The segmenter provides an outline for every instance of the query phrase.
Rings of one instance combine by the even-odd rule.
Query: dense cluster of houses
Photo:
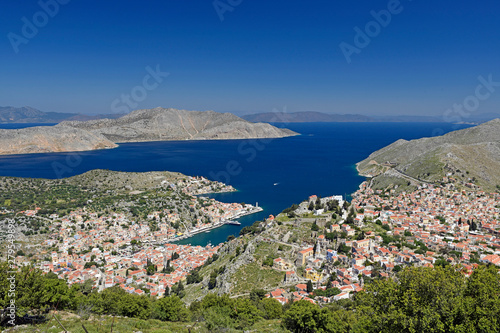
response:
[[[69,285],[76,283],[83,283],[87,280],[92,280],[94,288],[101,290],[117,285],[128,292],[141,295],[146,292],[153,296],[162,297],[167,287],[171,288],[174,284],[186,280],[188,274],[194,269],[201,266],[218,251],[219,247],[205,246],[207,247],[169,244],[157,247],[146,247],[135,253],[128,255],[114,255],[108,250],[103,252],[98,248],[93,248],[91,252],[81,256],[75,255],[70,255],[66,252],[58,253],[54,251],[51,255],[51,262],[41,263],[40,268],[46,272],[54,272],[61,278],[66,280]],[[167,266],[172,268],[170,273],[161,273]],[[147,266],[154,266],[153,270],[149,271]],[[86,268],[86,263],[93,264]]]
[[[407,265],[433,267],[437,260],[444,260],[452,265],[457,265],[465,275],[470,275],[479,264],[492,264],[500,267],[500,194],[477,191],[455,191],[451,188],[425,185],[410,193],[403,192],[396,195],[394,190],[387,192],[372,190],[365,181],[353,196],[352,207],[357,213],[353,227],[343,220],[337,224],[330,224],[328,232],[344,233],[343,244],[349,249],[349,253],[338,253],[335,249],[334,242],[326,240],[324,235],[318,236],[316,245],[303,248],[297,253],[296,265],[305,267],[303,276],[288,281],[307,280],[312,281],[317,289],[338,288],[340,293],[330,297],[316,297],[306,291],[306,284],[300,283],[288,291],[278,288],[266,296],[275,298],[283,304],[291,300],[305,299],[314,302],[327,303],[349,297],[363,288],[364,279],[377,277],[386,278]],[[406,245],[387,244],[380,235],[373,231],[366,231],[366,224],[376,222],[387,231],[387,235],[403,237]],[[281,258],[274,260],[274,269],[287,271],[288,274],[295,276],[294,265]],[[363,239],[348,239],[356,234],[355,228],[359,230],[365,229]],[[331,275],[336,277],[333,281],[329,279]]]
[[[139,294],[148,293],[161,297],[167,288],[185,279],[190,271],[202,265],[217,252],[219,246],[196,247],[168,244],[171,240],[216,226],[223,221],[246,214],[255,209],[252,205],[225,203],[203,197],[193,197],[200,194],[234,191],[233,187],[201,177],[186,177],[174,183],[163,181],[160,186],[166,186],[191,196],[192,198],[186,202],[191,210],[197,212],[198,219],[183,223],[185,217],[168,209],[149,212],[145,221],[134,222],[126,213],[90,213],[80,208],[63,217],[54,214],[50,215],[49,236],[41,245],[44,249],[56,247],[57,251],[42,250],[34,257],[38,259],[37,265],[45,272],[54,272],[61,278],[66,279],[69,284],[82,283],[87,280],[93,281],[93,287],[101,290],[117,285],[129,292]],[[19,212],[27,216],[35,216],[41,208],[36,206],[35,209]],[[30,263],[24,255],[16,258],[18,265],[25,265]],[[151,221],[156,222],[156,230],[151,230]],[[168,273],[162,273],[168,264],[171,268]],[[175,252],[179,257],[171,258]],[[179,225],[178,229],[173,228],[175,224]],[[153,271],[147,269],[152,265]]]
[[[390,226],[390,232],[394,235],[400,235],[411,234],[407,241],[411,243],[420,242],[432,251],[423,255],[409,251],[393,254],[396,261],[408,263],[426,263],[433,264],[437,253],[445,254],[453,250],[461,256],[446,256],[446,260],[453,264],[461,264],[469,268],[473,257],[482,262],[497,264],[496,258],[500,255],[500,194],[480,191],[456,191],[441,187],[425,185],[410,193],[403,192],[399,194],[386,195],[379,191],[373,191],[364,182],[360,189],[353,196],[353,204],[356,210],[364,209],[364,212],[356,217],[357,223],[363,224],[365,218],[377,219]]]

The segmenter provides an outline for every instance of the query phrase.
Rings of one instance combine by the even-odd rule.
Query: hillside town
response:
[[[408,266],[418,266],[429,267],[451,265],[460,270],[465,276],[469,276],[480,264],[500,266],[500,194],[480,191],[457,191],[451,186],[443,187],[424,184],[414,191],[397,193],[394,189],[385,191],[368,188],[368,182],[364,182],[352,196],[349,212],[345,211],[341,219],[334,221],[329,215],[315,209],[315,214],[328,220],[324,230],[320,230],[315,243],[301,248],[294,263],[283,258],[275,259],[273,269],[285,271],[291,282],[301,280],[292,288],[278,288],[265,295],[276,299],[284,304],[291,300],[296,301],[302,299],[322,304],[348,298],[362,290],[365,282],[375,279],[392,277],[396,273]],[[294,212],[305,213],[304,208],[317,200],[317,196],[312,196]],[[321,296],[316,298],[317,290],[325,290],[336,289],[329,297]],[[296,270],[302,268],[304,275],[297,278]],[[308,288],[305,281],[310,281],[314,284]]]
[[[51,272],[71,284],[92,281],[92,288],[100,290],[118,285],[128,292],[140,295],[146,293],[159,297],[164,296],[165,290],[186,279],[188,273],[204,264],[217,253],[220,246],[193,246],[170,244],[176,241],[232,222],[232,220],[262,210],[262,208],[242,203],[224,203],[201,195],[212,193],[236,191],[232,186],[209,180],[203,177],[186,177],[175,182],[162,181],[158,186],[162,188],[168,187],[174,193],[183,193],[189,200],[175,201],[175,207],[151,211],[145,215],[145,219],[138,219],[129,214],[121,212],[90,212],[84,208],[76,209],[63,217],[52,213],[48,219],[36,215],[43,207],[17,212],[16,216],[22,216],[34,219],[47,220],[47,237],[40,245],[30,244],[30,248],[37,248],[37,254],[27,257],[21,249],[15,259],[15,264],[19,266],[28,265],[32,263],[46,273]],[[186,206],[191,214],[187,215],[179,206]],[[189,218],[196,215],[196,219]]]
[[[274,298],[282,304],[292,301],[305,300],[319,304],[325,304],[348,298],[361,291],[366,283],[375,279],[389,278],[407,266],[431,267],[449,265],[455,266],[468,277],[479,264],[500,265],[500,194],[477,191],[457,191],[452,187],[423,185],[414,191],[372,190],[365,181],[353,195],[350,204],[341,196],[320,197],[313,195],[300,204],[275,217],[271,216],[259,224],[265,230],[257,239],[269,243],[278,243],[291,246],[293,256],[286,255],[272,259],[272,269],[284,274],[282,283],[269,290],[265,297]],[[196,213],[197,219],[189,219],[168,209],[150,211],[144,220],[133,219],[125,213],[91,213],[81,209],[73,211],[67,216],[52,215],[48,236],[37,255],[31,258],[20,255],[16,257],[16,263],[23,266],[36,258],[36,265],[44,271],[54,273],[69,284],[91,282],[92,288],[100,291],[117,285],[129,293],[161,297],[177,284],[185,282],[189,273],[211,260],[223,244],[204,247],[172,244],[177,240],[218,226],[246,214],[250,214],[262,209],[248,204],[224,203],[205,197],[192,195],[215,191],[235,190],[203,179],[189,177],[187,181],[166,185],[189,196],[188,208]],[[284,238],[279,228],[285,226],[291,230],[309,228],[309,241],[290,239],[290,231]],[[22,214],[36,216],[39,207]]]

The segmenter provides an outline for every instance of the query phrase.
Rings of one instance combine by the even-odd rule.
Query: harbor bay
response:
[[[95,169],[136,172],[155,171],[173,171],[192,176],[201,176],[231,185],[238,191],[207,195],[221,202],[257,204],[263,211],[237,218],[241,225],[224,224],[207,232],[200,232],[180,241],[179,244],[203,245],[224,242],[230,234],[237,236],[242,228],[273,215],[313,194],[324,197],[335,194],[347,197],[356,190],[364,178],[357,174],[355,163],[365,158],[372,152],[401,138],[408,140],[468,127],[468,125],[456,125],[448,123],[298,123],[285,125],[302,135],[279,139],[206,141],[181,141],[126,143],[115,149],[68,153],[53,153],[29,155],[14,155],[0,157],[0,176],[43,178],[65,178]]]

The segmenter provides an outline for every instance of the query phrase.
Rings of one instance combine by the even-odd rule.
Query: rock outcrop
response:
[[[129,114],[117,119],[107,119],[82,122],[77,121],[63,122],[56,126],[61,127],[71,127],[86,130],[97,134],[101,134],[113,142],[130,142],[176,140],[203,140],[226,139],[273,138],[285,137],[298,134],[290,130],[277,128],[269,124],[261,123],[252,123],[229,113],[219,113],[212,111],[202,112],[160,108],[133,111]]]
[[[148,110],[138,110],[117,119],[107,119],[84,121],[66,121],[54,126],[47,126],[13,130],[0,130],[0,155],[55,152],[82,151],[117,147],[116,143],[127,142],[161,141],[172,140],[204,140],[227,139],[276,138],[296,135],[298,134],[287,129],[281,129],[265,123],[253,123],[249,122],[229,113],[219,113],[211,111],[201,112],[159,108]]]
[[[11,130],[0,130],[0,155],[57,152],[84,151],[117,147],[117,145],[99,134],[92,133],[84,130],[65,127],[50,127],[44,126],[42,127],[35,127]]]

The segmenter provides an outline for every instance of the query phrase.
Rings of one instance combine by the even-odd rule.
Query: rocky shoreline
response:
[[[12,130],[0,130],[0,155],[81,151],[85,151],[118,147],[117,143],[130,142],[164,141],[183,140],[214,140],[282,138],[299,134],[290,130],[278,128],[269,124],[249,122],[229,113],[219,113],[211,111],[202,112],[160,108],[144,110],[138,110],[117,119],[105,119],[86,121],[77,121],[63,122],[54,126],[44,126]]]

